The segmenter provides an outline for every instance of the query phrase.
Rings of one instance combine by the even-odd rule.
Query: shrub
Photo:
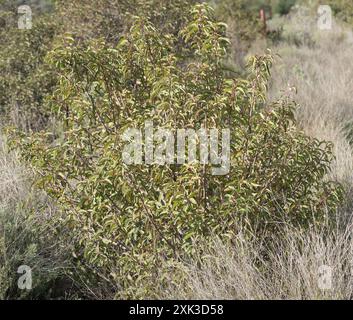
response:
[[[353,24],[353,5],[352,1],[348,0],[329,0],[322,4],[325,4],[330,5],[332,9],[334,14],[340,19],[345,22],[352,24]]]
[[[50,48],[56,29],[56,25],[55,20],[51,20],[47,15],[38,15],[33,21],[33,28],[30,30],[19,30],[17,27],[16,11],[9,7],[9,10],[5,10],[0,13],[6,23],[4,28],[0,28],[0,35],[1,39],[0,48],[0,113],[3,118],[5,116],[17,126],[25,130],[40,128],[44,127],[47,121],[48,115],[47,111],[43,107],[43,101],[45,96],[50,93],[55,81],[55,77],[48,65],[44,63],[44,58]]]
[[[122,34],[129,30],[132,21],[132,17],[136,15],[143,16],[147,18],[162,31],[166,33],[177,33],[181,25],[186,18],[185,14],[191,6],[200,0],[176,0],[172,1],[158,0],[128,0],[124,1],[118,0],[97,0],[93,2],[90,0],[78,0],[74,1],[68,0],[58,0],[57,5],[59,18],[65,26],[65,30],[69,32],[81,41],[88,39],[103,37],[107,42],[116,44],[119,40]]]
[[[295,5],[296,1],[297,0],[280,0],[277,4],[276,10],[280,15],[284,15],[288,14],[293,6]]]
[[[265,96],[272,62],[271,54],[250,58],[248,79],[226,79],[223,67],[228,41],[225,37],[225,25],[214,20],[212,11],[207,5],[196,5],[191,12],[191,18],[177,35],[162,33],[146,19],[136,18],[130,31],[114,48],[102,40],[96,40],[78,47],[73,45],[74,39],[67,37],[50,55],[49,59],[60,72],[59,84],[49,102],[63,126],[63,133],[45,131],[29,136],[12,134],[13,140],[20,142],[25,158],[31,162],[38,175],[38,186],[43,189],[55,200],[65,213],[64,226],[69,230],[79,268],[87,277],[86,281],[91,284],[103,282],[116,292],[116,297],[152,297],[159,268],[167,261],[173,263],[179,255],[192,253],[198,240],[216,234],[223,238],[231,238],[240,218],[245,218],[254,229],[265,227],[282,215],[294,223],[303,224],[319,220],[324,213],[334,210],[340,198],[340,186],[324,180],[332,158],[331,145],[309,138],[296,129],[293,117],[294,104],[284,98],[268,106]],[[147,119],[153,120],[154,125],[174,130],[178,128],[230,128],[231,169],[225,176],[212,175],[211,166],[198,163],[179,165],[128,165],[121,160],[124,144],[122,137],[127,128],[142,128]],[[184,49],[181,55],[175,43],[181,44]]]
[[[244,68],[246,63],[244,58],[248,52],[250,45],[263,30],[262,26],[259,19],[259,11],[257,6],[254,6],[254,1],[238,0],[223,0],[216,2],[215,9],[218,20],[227,22],[228,28],[227,36],[230,38],[233,48],[232,49],[232,57],[231,61],[238,67]]]
[[[51,49],[56,37],[67,32],[71,32],[76,42],[81,43],[89,39],[103,37],[108,42],[116,44],[122,35],[131,23],[132,16],[136,14],[147,16],[166,32],[177,33],[185,18],[183,14],[196,0],[181,0],[171,1],[167,3],[163,0],[142,0],[138,1],[102,0],[92,2],[91,0],[81,0],[77,1],[61,0],[54,1],[48,0],[33,0],[25,2],[33,9],[33,28],[29,30],[18,30],[17,25],[17,7],[24,2],[20,0],[15,2],[4,0],[0,2],[0,36],[2,40],[0,44],[0,114],[15,125],[27,131],[34,130],[40,130],[48,124],[49,115],[44,106],[44,98],[51,93],[57,79],[55,73],[43,59]]]

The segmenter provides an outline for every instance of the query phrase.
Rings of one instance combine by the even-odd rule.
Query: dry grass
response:
[[[343,183],[348,189],[352,189],[353,177],[353,162],[352,151],[345,137],[343,128],[347,122],[353,119],[353,69],[352,65],[353,47],[353,33],[336,23],[331,31],[319,31],[311,17],[307,17],[309,23],[302,23],[303,17],[298,21],[293,16],[291,20],[286,21],[286,34],[294,33],[298,35],[307,34],[314,44],[310,45],[305,44],[299,45],[283,43],[272,50],[282,57],[278,59],[273,75],[273,81],[270,96],[275,97],[280,92],[286,91],[291,87],[295,87],[297,92],[292,98],[300,105],[297,111],[297,117],[299,124],[306,133],[321,140],[333,141],[334,145],[334,152],[336,159],[332,166],[331,178],[335,179]]]
[[[353,297],[353,264],[353,240],[351,236],[352,224],[348,224],[344,229],[336,228],[329,230],[325,227],[302,230],[289,226],[284,226],[281,236],[272,239],[257,237],[250,237],[241,232],[235,237],[233,245],[224,245],[219,240],[215,240],[212,247],[206,246],[204,254],[193,257],[184,265],[187,277],[184,282],[171,286],[163,291],[162,297],[170,299],[299,299],[349,299]],[[332,289],[325,289],[319,285],[323,279],[319,269],[323,266],[330,266],[332,270]]]
[[[25,192],[25,188],[24,177],[25,173],[23,169],[16,156],[12,155],[9,155],[6,149],[6,145],[3,140],[3,136],[0,136],[0,195],[0,207],[8,207],[9,203],[22,197]]]

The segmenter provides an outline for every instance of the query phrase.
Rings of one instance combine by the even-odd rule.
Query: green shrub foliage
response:
[[[76,43],[83,43],[89,39],[104,38],[106,42],[116,44],[124,33],[129,29],[134,15],[141,15],[147,17],[161,28],[161,32],[177,34],[186,17],[185,13],[196,0],[176,0],[172,1],[158,0],[99,0],[95,1],[87,0],[43,0],[19,1],[0,0],[0,115],[17,126],[27,131],[41,129],[48,124],[49,115],[44,105],[44,98],[51,93],[57,79],[50,65],[45,62],[44,58],[51,49],[57,36],[70,32]],[[33,28],[29,30],[18,30],[17,25],[17,7],[23,3],[31,6],[33,13]]]
[[[178,256],[192,252],[198,240],[216,234],[230,239],[240,218],[246,219],[253,228],[263,228],[282,215],[294,223],[307,223],[314,218],[318,220],[327,211],[335,208],[340,197],[340,187],[324,179],[332,158],[331,145],[309,138],[296,129],[293,114],[294,103],[284,99],[269,104],[265,98],[272,60],[271,54],[251,58],[248,65],[249,75],[247,79],[229,79],[224,76],[223,64],[229,42],[225,36],[226,26],[214,20],[211,8],[203,4],[193,7],[190,17],[178,34],[160,32],[148,19],[136,17],[130,30],[115,47],[102,40],[95,40],[80,46],[73,46],[74,39],[66,35],[49,55],[48,60],[60,72],[58,85],[48,102],[62,122],[62,132],[41,131],[29,137],[13,134],[13,141],[20,142],[25,158],[31,162],[39,177],[39,185],[57,202],[65,213],[63,223],[69,231],[73,252],[81,269],[94,271],[91,276],[118,286],[117,297],[151,296],[157,271],[165,261],[174,261]],[[228,174],[221,176],[212,175],[211,166],[198,163],[179,165],[127,165],[122,161],[123,133],[127,128],[143,128],[145,120],[152,120],[155,126],[171,129],[231,128],[231,166]],[[177,43],[185,49],[180,53]]]
[[[50,93],[55,83],[55,77],[49,65],[44,63],[44,58],[50,49],[53,38],[55,34],[56,26],[54,21],[44,14],[38,14],[33,21],[33,28],[30,30],[19,30],[17,27],[17,11],[13,8],[7,8],[0,11],[0,20],[4,23],[0,28],[0,35],[1,39],[0,46],[0,115],[5,116],[16,125],[26,130],[41,128],[46,124],[48,116],[47,110],[43,109],[43,101],[46,95]]]
[[[146,17],[163,32],[169,32],[174,33],[178,31],[182,23],[185,21],[188,10],[192,5],[201,1],[195,0],[97,0],[93,1],[89,0],[78,0],[74,1],[68,0],[57,0],[58,15],[65,26],[66,31],[70,32],[81,41],[86,39],[102,37],[108,42],[116,44],[122,34],[129,30],[132,22],[132,17],[136,15]]]
[[[353,22],[353,2],[349,0],[330,0],[324,3],[322,1],[322,4],[330,5],[332,9],[334,14],[341,20],[351,24],[352,26]]]
[[[289,13],[292,7],[296,4],[296,0],[279,0],[276,7],[276,11],[281,15],[285,15]]]
[[[232,46],[230,63],[235,65],[235,69],[243,69],[246,63],[244,58],[248,52],[252,42],[262,33],[263,35],[264,33],[263,25],[259,18],[259,10],[261,6],[253,1],[243,0],[219,0],[215,2],[215,9],[216,15],[221,21],[225,21],[228,26],[227,36],[231,40]]]

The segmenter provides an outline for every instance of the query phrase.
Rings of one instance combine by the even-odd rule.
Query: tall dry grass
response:
[[[294,100],[298,103],[297,116],[298,123],[306,133],[321,140],[333,141],[334,145],[334,152],[336,159],[332,165],[332,172],[330,178],[340,181],[350,191],[353,186],[353,158],[352,150],[346,138],[344,128],[347,123],[353,119],[353,67],[352,63],[353,49],[353,36],[352,29],[335,22],[331,31],[318,29],[315,18],[309,15],[307,11],[298,11],[297,13],[284,19],[285,33],[287,40],[305,35],[312,40],[298,45],[292,42],[283,42],[272,50],[280,55],[274,69],[272,86],[269,94],[273,97],[291,87],[296,87],[296,94],[292,94]]]
[[[4,138],[4,137],[0,135],[0,210],[4,210],[9,207],[10,207],[12,203],[17,202],[24,197],[28,189],[26,175],[25,171],[23,167],[20,163],[17,156],[13,154],[9,155]]]
[[[216,239],[212,246],[205,246],[203,253],[193,257],[184,264],[184,274],[187,275],[183,282],[175,284],[163,289],[162,297],[176,299],[338,299],[353,299],[353,254],[352,223],[342,226],[337,221],[336,228],[328,227],[329,225],[302,230],[289,225],[284,225],[280,237],[265,238],[240,232],[236,236],[232,245],[226,245]],[[331,288],[326,287],[330,283],[325,281],[323,271],[324,267],[331,267]]]

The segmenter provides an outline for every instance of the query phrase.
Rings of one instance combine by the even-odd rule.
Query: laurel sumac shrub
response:
[[[270,223],[284,216],[290,222],[304,224],[319,220],[326,212],[335,209],[340,197],[340,187],[324,179],[329,167],[332,156],[330,144],[307,137],[295,127],[292,111],[295,105],[285,99],[269,104],[265,98],[272,60],[270,55],[254,57],[249,60],[249,76],[246,80],[225,78],[223,67],[229,41],[225,36],[225,25],[214,20],[211,8],[203,4],[192,8],[190,18],[176,35],[162,32],[146,19],[135,17],[132,29],[113,47],[103,40],[96,40],[77,46],[72,38],[66,35],[47,58],[59,72],[58,86],[48,102],[57,118],[61,120],[62,130],[40,132],[29,136],[12,134],[13,140],[19,142],[26,158],[37,172],[38,186],[43,189],[54,199],[64,212],[58,236],[67,237],[82,276],[90,277],[87,281],[104,283],[116,291],[116,297],[132,297],[151,296],[163,264],[177,260],[178,256],[197,250],[196,241],[216,234],[229,240],[243,217],[252,228],[273,228]],[[230,155],[231,165],[227,175],[212,175],[211,166],[194,163],[182,165],[127,165],[121,160],[124,144],[122,136],[126,128],[143,128],[145,120],[152,120],[154,125],[172,130],[180,128],[230,128]]]

